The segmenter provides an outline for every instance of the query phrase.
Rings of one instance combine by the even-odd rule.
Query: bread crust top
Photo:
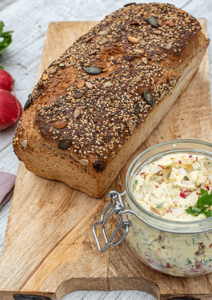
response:
[[[203,45],[209,42],[202,33],[200,24],[194,17],[170,4],[151,3],[153,4],[135,4],[122,8],[108,16],[86,34],[79,38],[58,60],[54,61],[42,75],[25,105],[25,110],[17,128],[13,142],[14,147],[21,146],[25,137],[24,132],[32,126],[34,131],[41,135],[51,151],[67,156],[87,172],[93,175],[103,171],[108,163],[117,154],[119,150],[156,107],[175,85],[185,68]],[[91,74],[87,67],[95,67],[92,71],[97,73],[99,68],[99,74]]]

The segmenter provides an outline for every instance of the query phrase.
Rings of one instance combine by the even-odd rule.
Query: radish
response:
[[[190,180],[186,181],[182,181],[182,184],[187,185],[187,186],[192,185],[192,181],[188,181]]]
[[[3,130],[9,127],[14,125],[19,119],[22,113],[22,107],[20,103],[17,98],[8,91],[1,89],[0,90],[0,130]]]
[[[185,190],[185,191],[180,193],[180,197],[185,198],[192,193],[190,192],[192,191]]]
[[[153,175],[164,169],[163,167],[159,165],[155,165],[151,170],[151,172]]]
[[[6,90],[10,92],[13,90],[14,82],[14,81],[10,74],[4,70],[0,69],[0,89]]]
[[[178,171],[179,175],[185,176],[188,175],[187,171],[183,168],[179,168]]]

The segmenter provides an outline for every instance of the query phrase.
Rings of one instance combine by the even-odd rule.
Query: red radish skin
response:
[[[4,70],[0,69],[0,89],[6,90],[10,92],[13,90],[14,82],[14,81],[10,74]]]
[[[184,198],[188,198],[186,197],[191,194],[191,191],[185,190],[185,191],[180,193],[180,197]]]
[[[22,107],[20,103],[16,97],[6,90],[0,89],[0,130],[3,130],[9,127],[14,125],[19,119],[22,113]]]

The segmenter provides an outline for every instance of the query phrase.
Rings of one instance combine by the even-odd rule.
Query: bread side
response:
[[[193,17],[171,5],[155,4],[140,4],[129,6],[119,10],[106,18],[81,38],[44,72],[28,101],[28,105],[17,128],[13,143],[15,152],[29,170],[45,178],[63,181],[72,187],[83,191],[94,197],[102,196],[132,153],[137,149],[155,127],[187,85],[197,70],[209,41],[203,35],[199,24]],[[101,68],[101,73],[95,75],[86,73],[86,68],[92,66]],[[153,27],[155,19],[158,23],[158,27]]]

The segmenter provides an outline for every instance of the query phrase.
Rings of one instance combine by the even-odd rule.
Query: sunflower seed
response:
[[[154,100],[152,95],[149,91],[145,90],[143,93],[143,97],[145,102],[153,107]]]
[[[148,63],[148,59],[145,57],[143,57],[142,60],[143,63],[147,64]]]
[[[81,108],[77,107],[74,112],[73,115],[75,119],[78,118],[81,113]]]
[[[141,81],[141,77],[139,76],[135,76],[134,79],[135,82],[137,82]]]
[[[27,146],[27,140],[23,140],[22,145],[25,149]]]
[[[162,33],[162,31],[160,30],[154,30],[153,32],[158,35],[161,35]]]
[[[142,46],[144,46],[146,43],[143,37],[139,36],[141,37],[138,37],[138,43]]]
[[[105,83],[104,86],[107,87],[111,87],[113,84],[109,81]]]
[[[171,27],[175,26],[175,25],[174,21],[170,20],[171,21],[166,21],[165,24]]]
[[[130,25],[138,25],[140,24],[136,21],[133,21],[128,24]]]
[[[100,68],[91,66],[92,67],[87,67],[85,70],[85,72],[89,74],[94,75],[101,73],[102,71]]]
[[[42,77],[42,80],[47,80],[49,76],[46,74],[45,73]]]
[[[133,43],[137,43],[138,41],[138,39],[129,35],[128,34],[127,38],[129,42]]]
[[[148,21],[152,26],[157,28],[158,27],[158,23],[157,19],[152,16],[149,16],[148,19]]]
[[[104,35],[108,34],[109,31],[107,30],[103,30],[99,32],[98,35]]]
[[[89,82],[87,82],[85,83],[88,88],[91,89],[93,88],[93,84]]]
[[[76,85],[78,88],[82,88],[84,86],[85,82],[84,80],[80,79],[76,84]]]
[[[134,51],[140,54],[143,54],[144,52],[144,50],[142,49],[137,49]]]
[[[84,166],[87,166],[89,163],[89,161],[85,159],[81,159],[79,162]]]
[[[165,47],[166,50],[171,50],[171,49],[173,45],[170,41]]]

